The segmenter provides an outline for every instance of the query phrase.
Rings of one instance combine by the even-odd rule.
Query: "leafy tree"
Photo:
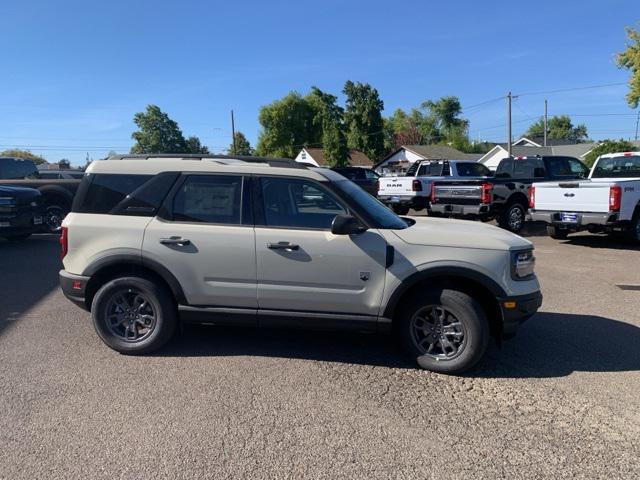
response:
[[[185,141],[185,153],[198,154],[209,154],[210,152],[206,146],[202,145],[198,137],[194,136],[189,136]]]
[[[422,103],[421,108],[427,112],[427,117],[430,118],[438,134],[440,140],[445,140],[449,137],[455,138],[466,135],[469,121],[459,117],[462,112],[461,103],[457,97],[453,96],[446,96],[434,101],[428,100]]]
[[[640,102],[640,31],[635,30],[627,26],[626,30],[628,41],[627,48],[622,52],[616,55],[616,62],[619,68],[623,68],[628,70],[632,73],[629,82],[629,91],[626,96],[627,102],[631,108],[637,108]]]
[[[311,93],[306,97],[309,102],[314,104],[317,112],[315,120],[316,126],[320,127],[322,134],[321,138],[324,158],[327,164],[333,166],[343,166],[348,165],[348,158],[349,152],[344,131],[343,117],[344,111],[341,107],[337,105],[337,97],[322,91],[316,87],[312,87]]]
[[[250,143],[243,133],[239,131],[235,131],[235,152],[234,149],[234,143],[232,142],[229,147],[227,151],[228,155],[240,155],[249,156],[254,154],[254,151],[250,144]]]
[[[70,169],[71,167],[70,161],[68,159],[64,158],[65,159],[61,159],[58,163],[58,167],[61,169]]]
[[[0,152],[0,157],[14,157],[33,161],[37,165],[47,163],[45,159],[41,156],[34,154],[28,150],[14,149],[8,149]]]
[[[574,126],[569,116],[565,115],[551,117],[548,121],[547,130],[547,138],[552,139],[570,139],[579,142],[584,141],[588,139],[587,127],[583,124]],[[544,121],[542,118],[531,125],[524,136],[529,137],[544,137]]]
[[[308,145],[319,145],[322,134],[321,128],[316,119],[318,112],[317,106],[296,92],[290,92],[288,95],[261,108],[259,114],[259,121],[262,128],[257,145],[257,151],[259,155],[292,158],[296,156],[301,147]]]
[[[598,157],[598,156],[609,153],[632,151],[640,150],[632,143],[621,139],[619,140],[605,140],[589,152],[585,157],[585,162],[590,168]]]
[[[346,97],[346,107],[344,117],[347,134],[347,143],[349,148],[363,151],[373,162],[382,157],[385,151],[384,125],[381,113],[384,107],[383,101],[379,97],[378,91],[369,85],[358,82],[347,81],[342,91]]]

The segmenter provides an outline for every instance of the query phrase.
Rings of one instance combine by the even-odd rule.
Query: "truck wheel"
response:
[[[633,216],[631,223],[628,228],[627,232],[627,238],[631,243],[636,245],[640,244],[640,208],[636,208],[636,210]]]
[[[177,313],[172,294],[167,288],[146,278],[129,276],[114,279],[108,282],[99,289],[92,302],[92,316],[95,330],[107,346],[123,354],[145,354],[159,349],[172,337],[177,321]]]
[[[565,229],[559,229],[558,227],[551,225],[546,226],[548,236],[554,239],[559,240],[563,240],[567,239],[569,231]]]
[[[65,203],[57,202],[53,198],[47,205],[45,209],[44,222],[45,227],[48,233],[57,233],[60,231],[62,223],[65,217],[69,212],[69,207]]]
[[[395,206],[392,206],[393,211],[398,215],[406,215],[409,211],[410,210],[409,207],[405,206],[397,205],[393,205]]]
[[[485,313],[479,303],[466,293],[460,291],[447,289],[430,289],[425,292],[417,295],[403,308],[399,316],[397,326],[400,337],[405,349],[421,368],[444,374],[458,374],[474,366],[484,354],[489,340],[489,326]]]
[[[525,222],[526,210],[525,206],[520,203],[516,202],[509,205],[500,217],[498,222],[500,227],[508,230],[514,233],[518,233],[523,227]]]

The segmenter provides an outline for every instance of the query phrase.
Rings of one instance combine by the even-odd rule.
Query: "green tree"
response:
[[[629,91],[626,96],[627,102],[631,108],[637,108],[640,102],[640,32],[630,27],[626,27],[626,32],[628,40],[627,48],[622,52],[616,55],[616,62],[619,68],[623,68],[628,70],[632,73],[629,82]]]
[[[131,153],[151,154],[158,153],[208,153],[208,149],[202,145],[197,137],[193,137],[185,138],[177,123],[173,120],[156,105],[148,105],[145,112],[136,113],[134,117],[134,123],[138,126],[139,130],[133,133],[132,137],[136,142],[131,148]]]
[[[294,158],[303,146],[320,144],[322,133],[321,129],[316,120],[318,111],[316,106],[296,92],[290,92],[288,95],[261,108],[259,114],[259,120],[262,129],[258,141],[256,150],[259,155]]]
[[[210,152],[207,146],[202,145],[198,137],[194,136],[189,136],[185,141],[185,153],[196,154],[209,154]]]
[[[347,81],[342,91],[346,97],[346,105],[344,117],[346,128],[347,143],[349,148],[362,151],[375,162],[382,157],[385,151],[385,138],[382,111],[384,107],[383,101],[379,97],[378,91],[369,85],[358,82]]]
[[[306,97],[311,104],[315,105],[316,112],[315,125],[320,128],[322,133],[321,139],[324,159],[329,166],[343,166],[348,165],[348,158],[349,152],[344,131],[343,117],[344,111],[341,107],[337,105],[337,97],[322,91],[318,88],[313,86],[310,94]]]
[[[565,115],[551,117],[548,121],[547,130],[547,138],[552,139],[569,139],[578,142],[584,141],[588,139],[587,127],[583,124],[574,126],[569,116]],[[542,118],[531,125],[524,135],[527,137],[544,137],[544,121]]]
[[[0,157],[14,157],[33,161],[37,165],[47,163],[45,159],[41,156],[34,154],[28,150],[14,149],[8,149],[0,152]]]
[[[633,151],[640,150],[632,143],[622,139],[618,140],[607,140],[609,139],[603,141],[589,152],[585,157],[585,164],[590,168],[598,157],[598,156],[610,153]]]
[[[234,143],[232,142],[229,147],[227,151],[228,155],[233,155],[250,156],[254,154],[254,150],[251,146],[249,141],[242,132],[236,131],[234,136],[235,140],[235,152],[234,149]]]
[[[422,103],[421,107],[426,113],[426,118],[430,119],[434,127],[434,131],[439,139],[435,141],[445,141],[459,138],[467,136],[468,120],[460,118],[462,111],[461,104],[457,96],[446,96],[434,101],[428,100]]]

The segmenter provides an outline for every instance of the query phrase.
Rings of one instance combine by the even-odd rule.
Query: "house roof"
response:
[[[482,154],[467,154],[447,145],[433,144],[435,145],[403,145],[389,154],[376,165],[376,166],[381,164],[401,150],[407,150],[421,157],[426,160],[433,159],[449,159],[478,161],[482,156]]]
[[[373,162],[362,152],[355,150],[350,150],[348,157],[349,164],[352,166],[365,167],[373,167]],[[327,166],[324,156],[322,148],[304,148],[309,155],[317,162],[319,166]]]

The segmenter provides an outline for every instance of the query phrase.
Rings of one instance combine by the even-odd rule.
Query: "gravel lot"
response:
[[[467,377],[448,377],[414,369],[387,337],[342,334],[189,327],[159,355],[144,358],[124,357],[106,348],[95,335],[88,315],[65,300],[57,288],[58,248],[56,237],[40,236],[16,245],[0,241],[0,479],[66,478],[390,478],[640,478],[640,290],[620,290],[619,284],[640,284],[640,251],[599,236],[578,236],[560,243],[534,232],[529,236],[537,246],[538,270],[545,298],[541,312],[501,349],[492,346],[486,359]]]

